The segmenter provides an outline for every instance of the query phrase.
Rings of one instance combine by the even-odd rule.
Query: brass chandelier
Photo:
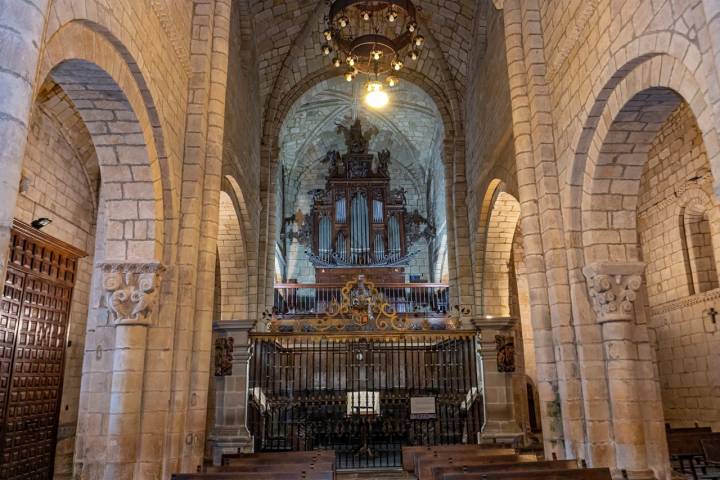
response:
[[[326,19],[327,26],[323,32],[324,42],[321,47],[324,56],[332,57],[333,66],[343,70],[344,79],[351,83],[360,73],[368,76],[366,101],[373,107],[380,108],[387,103],[388,98],[384,90],[384,86],[393,87],[399,82],[392,74],[401,70],[408,59],[414,61],[418,59],[425,39],[419,32],[417,17],[418,8],[409,0],[329,0],[330,9]]]

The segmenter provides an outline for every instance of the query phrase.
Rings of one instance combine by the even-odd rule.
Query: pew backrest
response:
[[[260,472],[251,472],[247,473],[243,472],[194,473],[182,474],[172,474],[172,480],[334,480],[335,476],[334,472],[314,472],[298,471],[293,473],[285,472],[276,473]]]
[[[461,473],[481,473],[501,471],[502,472],[508,472],[534,470],[552,470],[575,469],[579,468],[577,460],[550,460],[546,461],[527,462],[482,464],[470,462],[460,462],[454,465],[447,465],[433,466],[431,470],[431,479],[436,480],[445,480],[446,475]]]
[[[713,436],[713,437],[701,439],[701,444],[706,463],[707,462],[716,465],[720,465],[720,436]]]
[[[612,480],[609,469],[605,468],[590,468],[588,469],[576,469],[524,471],[500,472],[468,473],[459,473],[446,475],[443,480]]]
[[[667,436],[668,449],[671,456],[675,455],[692,456],[701,456],[704,454],[702,444],[702,440],[710,440],[720,438],[720,433],[708,432],[701,432],[693,433],[687,432],[685,433],[668,433]]]
[[[306,452],[270,452],[248,453],[228,453],[222,456],[223,463],[230,460],[247,459],[263,459],[272,462],[278,461],[283,462],[288,458],[293,457],[291,458],[310,460],[321,460],[335,461],[335,450],[310,450]]]
[[[432,478],[432,468],[437,466],[448,465],[457,465],[466,463],[483,464],[488,465],[527,462],[535,463],[538,458],[534,455],[508,455],[486,456],[479,456],[472,453],[464,453],[452,453],[436,455],[424,454],[416,457],[415,474],[419,480],[426,480]]]
[[[305,463],[309,462],[322,463],[335,463],[335,452],[331,450],[317,450],[319,451],[295,452],[284,452],[280,453],[276,452],[249,454],[228,454],[222,456],[222,465],[258,464],[269,463]]]
[[[478,456],[501,455],[511,455],[516,452],[512,449],[502,448],[473,444],[457,444],[453,445],[421,446],[402,447],[402,463],[403,469],[409,472],[413,472],[415,467],[415,459],[417,455],[427,453],[454,452],[476,452]]]
[[[321,462],[316,463],[307,463],[303,464],[293,463],[281,463],[245,464],[241,463],[221,466],[217,467],[208,467],[205,472],[212,473],[243,472],[247,473],[258,472],[287,473],[300,471],[315,472],[331,472],[335,471],[335,463]]]

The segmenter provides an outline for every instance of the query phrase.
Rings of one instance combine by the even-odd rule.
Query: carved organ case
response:
[[[336,151],[328,152],[325,162],[328,166],[326,189],[308,192],[313,195],[313,205],[310,217],[312,228],[312,246],[308,254],[316,269],[316,279],[320,284],[325,279],[339,280],[337,270],[353,269],[355,276],[359,269],[366,271],[373,268],[374,273],[387,277],[382,270],[396,281],[403,277],[402,268],[410,259],[405,231],[406,214],[404,190],[391,190],[389,169],[391,153],[387,150],[374,154],[368,152],[368,142],[375,132],[372,128],[363,133],[359,120],[349,128],[340,125],[337,129],[345,134],[348,151],[342,155]]]

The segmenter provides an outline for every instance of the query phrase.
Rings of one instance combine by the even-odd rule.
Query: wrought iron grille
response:
[[[250,365],[250,385],[248,425],[255,439],[255,451],[295,451],[319,449],[335,449],[338,469],[393,467],[401,465],[401,447],[405,445],[430,445],[474,442],[482,424],[482,400],[478,386],[475,332],[465,331],[439,333],[289,334],[253,334],[253,354]]]

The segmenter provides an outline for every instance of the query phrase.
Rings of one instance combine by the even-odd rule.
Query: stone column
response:
[[[101,264],[104,300],[110,314],[110,319],[115,328],[115,333],[108,425],[107,462],[105,466],[105,478],[134,478],[137,473],[135,469],[139,458],[141,431],[141,416],[147,337],[148,329],[157,317],[156,306],[160,275],[163,269],[157,262],[141,263],[117,262]]]
[[[248,320],[216,321],[213,326],[215,333],[214,367],[215,383],[215,419],[209,439],[214,465],[220,465],[224,453],[251,452],[253,447],[253,440],[246,425],[248,390],[248,368],[251,355],[249,333],[256,322]]]
[[[499,362],[498,347],[503,343],[502,339],[513,339],[513,332],[516,321],[513,317],[487,317],[473,320],[474,327],[480,331],[480,353],[483,375],[483,399],[485,403],[485,419],[481,441],[492,443],[513,443],[520,442],[524,433],[517,420],[514,405],[513,378],[515,369],[509,362]],[[503,349],[503,354],[510,353]]]
[[[630,479],[654,479],[654,473],[648,466],[646,434],[645,424],[649,421],[662,424],[662,419],[649,419],[643,410],[646,402],[650,404],[655,401],[656,392],[650,392],[642,375],[644,361],[636,338],[635,303],[645,266],[642,262],[593,263],[582,270],[586,278],[592,305],[601,328],[603,351],[605,360],[610,409],[610,430],[596,430],[614,444],[615,458],[614,478],[621,477],[620,470],[626,470]]]
[[[0,146],[0,167],[2,171],[0,178],[0,253],[0,273],[5,279],[5,263],[8,250],[10,233],[21,176],[23,158],[27,141],[27,129],[31,109],[33,81],[36,72],[48,0],[35,0],[31,2],[23,2],[15,0],[0,0]]]

